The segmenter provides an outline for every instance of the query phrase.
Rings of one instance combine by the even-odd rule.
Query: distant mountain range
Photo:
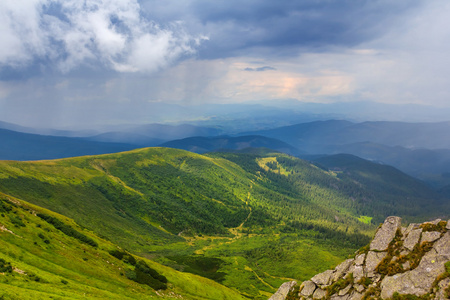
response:
[[[376,162],[393,166],[409,174],[425,181],[437,188],[450,184],[450,122],[428,123],[383,122],[368,122],[356,123],[344,120],[329,120],[303,123],[264,130],[254,131],[225,136],[225,131],[220,127],[205,127],[186,124],[178,125],[151,124],[143,125],[109,126],[104,128],[105,131],[87,136],[88,131],[70,131],[33,129],[0,121],[2,144],[0,150],[0,159],[31,160],[56,158],[117,152],[143,147],[160,146],[183,149],[199,153],[221,150],[242,150],[247,147],[254,148],[263,147],[305,158],[309,155],[349,153]]]
[[[35,160],[63,158],[77,156],[102,154],[119,152],[144,147],[156,146],[168,140],[177,139],[193,136],[203,135],[207,136],[220,134],[220,130],[211,128],[206,128],[190,125],[182,125],[174,126],[158,124],[151,124],[143,126],[128,127],[123,129],[123,132],[108,132],[88,137],[76,137],[80,132],[44,130],[45,131],[35,130],[41,134],[31,133],[33,129],[2,122],[0,126],[26,131],[21,132],[0,128],[0,138],[1,142],[0,151],[0,160]],[[57,134],[55,135],[44,135],[45,132]],[[59,134],[66,134],[69,136],[56,136]]]
[[[44,135],[56,136],[71,137],[85,137],[94,135],[99,133],[95,130],[63,130],[44,128],[36,128],[23,126],[10,123],[6,122],[0,121],[0,129],[5,129],[18,132],[25,133]]]
[[[84,138],[90,141],[110,142],[119,143],[129,143],[129,144],[150,146],[159,144],[163,142],[178,139],[194,136],[214,136],[224,133],[221,129],[193,125],[189,124],[173,125],[160,124],[132,125],[127,125],[101,126],[94,130],[62,130],[43,128],[37,128],[27,127],[0,121],[0,129],[4,129],[24,133],[51,136],[76,137]]]
[[[410,149],[399,146],[389,146],[368,142],[358,143],[330,147],[329,153],[346,153],[351,154],[373,161],[384,164],[393,166],[413,176],[428,182],[435,186],[441,186],[450,183],[450,149],[438,149],[434,150],[421,148],[417,149]]]
[[[330,120],[328,121],[318,121],[276,128],[269,130],[241,133],[244,135],[255,134],[279,139],[312,155],[317,154],[328,154],[349,153],[366,159],[393,166],[411,175],[426,181],[437,187],[450,184],[450,142],[450,122],[430,123],[377,122],[356,123],[340,120]]]
[[[311,153],[317,153],[330,151],[330,147],[356,143],[369,142],[390,146],[399,146],[411,149],[425,148],[428,149],[450,149],[450,122],[430,123],[379,122],[369,122],[357,123],[341,120],[329,120],[327,121],[318,121],[293,125],[266,130],[242,133],[242,135],[255,134],[270,137],[277,138],[294,146],[305,150]]]
[[[242,150],[248,148],[267,148],[292,155],[296,156],[302,153],[300,150],[288,144],[277,139],[254,135],[250,136],[231,137],[227,136],[211,137],[193,137],[167,142],[160,145],[160,146],[187,150],[192,152],[201,153],[224,150]]]
[[[319,157],[312,161],[319,166],[323,166],[328,169],[338,172],[338,178],[344,179],[345,178],[369,187],[373,190],[383,190],[388,193],[401,195],[404,191],[397,189],[401,186],[409,186],[408,192],[418,195],[421,194],[424,198],[429,197],[435,199],[441,198],[438,194],[425,185],[422,181],[406,175],[406,174],[391,166],[375,163],[350,154],[339,154]]]
[[[4,129],[0,129],[0,138],[1,142],[0,149],[0,160],[36,160],[62,158],[67,157],[99,154],[121,152],[137,148],[133,145],[118,143],[106,143],[93,141],[89,141],[78,138],[51,136],[23,133]]]
[[[88,140],[94,141],[111,142],[128,143],[139,146],[155,146],[167,141],[185,138],[195,136],[204,136],[206,137],[219,135],[223,132],[218,129],[205,127],[201,127],[187,124],[177,125],[151,124],[146,125],[134,126],[133,127],[125,128],[120,131],[102,133],[102,134],[86,138]]]

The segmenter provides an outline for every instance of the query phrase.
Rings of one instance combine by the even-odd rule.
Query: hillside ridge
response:
[[[341,263],[333,270],[328,270],[316,275],[299,285],[294,281],[284,283],[279,289],[269,300],[318,299],[340,299],[344,300],[377,299],[449,299],[450,289],[450,221],[444,221],[438,219],[420,224],[412,223],[405,227],[401,227],[401,217],[392,216],[387,218],[379,228],[370,244],[360,249],[353,258],[348,259]]]
[[[74,220],[18,198],[0,193],[0,299],[18,299],[25,300],[48,299],[190,299],[230,300],[246,299],[238,293],[212,280],[195,275],[178,271],[141,256],[130,253],[118,245],[106,240],[76,223]]]

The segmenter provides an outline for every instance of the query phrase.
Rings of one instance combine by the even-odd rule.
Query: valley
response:
[[[368,243],[377,225],[388,215],[397,214],[410,221],[433,217],[448,209],[448,204],[424,184],[393,168],[372,163],[350,156],[318,161],[316,165],[282,153],[261,149],[254,153],[236,153],[218,152],[201,155],[186,151],[167,148],[146,148],[120,153],[31,162],[0,161],[0,192],[6,197],[12,197],[68,217],[103,241],[120,247],[139,257],[145,257],[161,269],[167,268],[213,280],[227,291],[254,299],[268,299],[284,281],[293,279],[302,280],[336,265],[357,249]],[[1,221],[8,230],[14,225]],[[13,236],[2,231],[2,244],[4,235]],[[193,297],[181,291],[186,298]]]
[[[239,294],[211,280],[187,273],[179,272],[144,258],[130,254],[111,242],[99,237],[93,232],[79,226],[71,219],[13,197],[0,194],[0,243],[1,247],[0,258],[0,294],[3,299],[106,299],[172,299],[181,295],[190,299],[243,299]],[[146,267],[158,281],[140,273],[140,279],[136,279],[138,265]],[[118,253],[127,253],[129,259],[119,258]]]

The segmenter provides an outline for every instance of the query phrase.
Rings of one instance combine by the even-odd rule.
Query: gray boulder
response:
[[[291,282],[286,282],[281,285],[277,292],[270,297],[269,300],[285,300],[288,294],[291,290],[297,283],[296,281],[289,281]]]
[[[313,299],[321,299],[325,297],[327,293],[325,290],[318,288],[317,288],[313,295]]]
[[[422,228],[418,228],[420,229],[415,229],[410,231],[406,237],[404,241],[404,247],[410,251],[412,251],[414,247],[419,241],[421,236],[422,230]]]
[[[363,294],[356,291],[355,291],[349,296],[348,300],[360,300],[362,299],[364,295]]]
[[[365,264],[365,268],[364,270],[366,275],[369,275],[374,273],[375,269],[380,262],[384,259],[387,254],[387,252],[379,252],[369,251],[367,255]]]
[[[314,292],[316,288],[316,284],[310,280],[308,281],[303,282],[300,288],[301,290],[301,295],[306,297],[312,295]]]
[[[438,239],[440,238],[441,234],[440,232],[432,231],[428,232],[423,232],[422,235],[421,242],[433,242]]]
[[[394,292],[398,292],[400,294],[410,294],[418,296],[421,296],[429,292],[435,279],[441,274],[445,272],[445,268],[444,264],[450,260],[450,232],[447,232],[433,247],[429,252],[424,255],[417,268],[408,272],[385,277],[381,283],[381,295],[384,299],[393,297]]]
[[[335,268],[334,272],[332,275],[332,280],[333,282],[344,276],[344,274],[348,271],[350,266],[351,266],[354,261],[354,259],[348,259],[346,260]]]
[[[357,255],[355,258],[355,265],[359,266],[364,264],[365,256],[364,252],[363,254]]]
[[[370,245],[370,250],[381,251],[385,251],[388,247],[389,244],[395,236],[397,229],[401,229],[401,218],[399,217],[392,216],[387,218],[383,224],[378,230],[373,240]]]
[[[321,286],[327,285],[330,283],[331,279],[331,277],[334,271],[332,270],[328,270],[324,272],[316,275],[312,278],[311,279],[316,285]]]
[[[330,300],[347,300],[349,297],[349,295],[345,295],[341,296],[337,295],[334,295],[330,297]]]
[[[413,230],[415,229],[419,229],[420,224],[411,223],[411,225],[410,223],[404,232],[402,229],[402,234],[406,236],[407,235]]]
[[[447,278],[438,283],[439,286],[439,289],[436,295],[436,299],[441,300],[448,299],[448,295],[446,295],[445,289],[449,287],[450,285],[450,278]]]

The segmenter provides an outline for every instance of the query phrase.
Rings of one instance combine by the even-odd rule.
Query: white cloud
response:
[[[38,0],[20,1],[8,0],[0,1],[0,32],[0,65],[20,66],[28,63],[33,58],[31,52],[40,56],[45,53],[45,34],[39,29],[40,10],[44,1]]]
[[[0,25],[0,33],[2,37],[0,44],[0,66],[17,66],[30,64],[35,60],[48,60],[56,64],[61,71],[66,72],[83,64],[99,64],[120,72],[152,72],[165,67],[183,55],[194,53],[200,38],[191,36],[185,32],[179,23],[168,24],[162,29],[158,24],[144,18],[137,0],[90,0],[86,1],[70,0],[26,0],[22,1],[2,0],[0,4],[0,18],[3,20]]]

